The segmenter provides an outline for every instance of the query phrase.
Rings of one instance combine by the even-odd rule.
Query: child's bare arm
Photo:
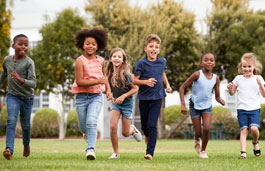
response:
[[[227,87],[229,91],[229,93],[232,97],[234,95],[237,89],[237,86],[232,83],[229,83]]]
[[[134,79],[133,84],[138,85],[146,85],[151,87],[155,87],[153,86],[156,84],[157,80],[154,78],[150,78],[147,80],[142,80],[138,79],[140,78],[140,75],[136,75],[135,77],[134,75]]]
[[[185,93],[185,89],[190,86],[193,82],[194,81],[198,79],[200,75],[200,73],[198,72],[193,73],[184,83],[183,83],[179,89],[179,93],[181,102],[181,113],[186,114],[188,113],[187,109],[185,105],[184,95]]]
[[[221,98],[220,93],[220,81],[218,75],[216,78],[215,93],[215,95],[216,101],[223,105],[224,106],[225,105],[225,101]]]
[[[166,91],[167,93],[171,93],[172,91],[172,89],[169,83],[165,72],[163,72],[163,83],[164,83],[166,87]]]
[[[131,96],[136,93],[137,93],[138,89],[138,86],[137,86],[133,84],[131,84],[131,90],[126,93],[125,93],[119,97],[115,100],[115,104],[119,104],[123,103],[124,99]]]
[[[100,79],[92,80],[88,80],[83,78],[83,65],[81,59],[77,59],[75,66],[75,74],[76,82],[79,87],[85,87],[94,85],[99,84],[106,84],[108,80],[107,81],[107,77],[104,76],[99,78]]]
[[[260,88],[261,95],[264,97],[265,97],[265,89],[264,85],[263,85],[258,77],[256,77],[257,82]]]

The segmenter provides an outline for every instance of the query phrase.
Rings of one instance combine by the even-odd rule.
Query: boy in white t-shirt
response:
[[[260,94],[265,97],[264,79],[259,75],[255,75],[262,71],[262,66],[253,53],[247,53],[242,56],[241,61],[238,67],[239,73],[243,73],[243,75],[237,75],[231,83],[229,83],[227,87],[230,95],[234,95],[237,90],[237,94],[238,92],[237,99],[237,106],[238,120],[240,128],[240,136],[241,154],[240,158],[242,159],[246,158],[246,141],[248,133],[249,128],[253,138],[252,144],[255,146],[253,151],[255,156],[260,156],[261,152],[258,143],[259,136],[260,118]]]

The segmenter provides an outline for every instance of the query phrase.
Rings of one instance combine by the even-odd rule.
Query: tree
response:
[[[8,50],[10,46],[11,41],[10,40],[11,19],[11,10],[9,9],[7,9],[7,0],[1,0],[0,3],[0,61],[1,59],[0,66],[0,72],[2,69],[2,61],[7,54],[8,56]]]
[[[246,49],[238,44],[238,39],[245,36],[245,32],[240,32],[239,34],[235,34],[233,27],[242,27],[241,23],[242,23],[246,16],[254,14],[249,8],[248,10],[249,0],[210,0],[213,4],[213,9],[211,14],[207,18],[208,29],[208,34],[205,42],[206,52],[209,52],[213,53],[216,59],[216,65],[215,69],[219,75],[221,79],[228,78],[228,80],[231,80],[237,72],[237,65],[242,54],[247,51],[241,52]],[[232,37],[237,39],[234,39],[233,44],[231,41]]]
[[[92,14],[94,21],[91,26],[101,26],[109,32],[109,44],[107,50],[110,50],[115,47],[122,47],[131,57],[130,62],[134,67],[137,61],[137,60],[145,56],[145,54],[143,50],[146,36],[152,33],[154,33],[160,36],[162,41],[162,44],[160,56],[166,57],[167,61],[167,73],[168,79],[173,89],[177,90],[187,77],[199,67],[199,57],[201,53],[199,49],[200,45],[199,39],[194,27],[194,15],[184,10],[181,4],[177,3],[173,0],[164,0],[156,6],[155,5],[143,12],[140,7],[130,7],[128,0],[90,0],[86,10]],[[162,137],[163,119],[163,113],[162,111],[160,121],[160,133],[159,137]]]
[[[81,52],[76,49],[74,45],[75,39],[75,35],[81,28],[85,26],[85,20],[79,16],[77,12],[70,9],[65,9],[57,15],[57,17],[54,22],[48,23],[43,26],[40,30],[42,36],[42,40],[40,40],[36,46],[32,49],[31,56],[35,62],[36,67],[37,83],[37,90],[45,90],[46,92],[50,92],[55,93],[60,101],[61,107],[60,105],[61,110],[59,112],[60,116],[59,117],[59,139],[64,139],[66,130],[66,121],[65,116],[66,112],[65,107],[66,102],[70,100],[73,95],[71,92],[71,88],[74,81],[74,63],[76,57],[80,56]]]

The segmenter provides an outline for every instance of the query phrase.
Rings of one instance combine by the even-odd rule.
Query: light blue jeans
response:
[[[14,147],[15,130],[16,128],[17,120],[19,112],[20,112],[20,121],[22,129],[23,139],[23,145],[26,146],[30,144],[30,130],[31,126],[30,123],[32,108],[34,99],[33,98],[25,97],[15,96],[11,94],[7,94],[7,96],[6,100],[8,117],[7,119],[6,134],[6,148],[7,150],[8,148],[13,155]]]
[[[76,109],[78,117],[79,124],[79,128],[82,133],[86,133],[88,138],[88,148],[86,149],[94,149],[95,147],[97,135],[97,122],[102,106],[103,101],[102,94],[81,93],[80,93],[79,92],[76,96]]]

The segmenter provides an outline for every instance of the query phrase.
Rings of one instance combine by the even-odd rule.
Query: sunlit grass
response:
[[[239,159],[240,151],[239,141],[209,141],[207,151],[210,159],[200,159],[193,148],[193,140],[158,140],[155,155],[152,161],[145,160],[143,157],[145,153],[145,145],[143,141],[139,143],[133,140],[122,140],[119,142],[121,158],[117,160],[108,160],[108,157],[113,153],[110,140],[101,140],[97,141],[96,152],[97,157],[95,161],[87,161],[85,155],[86,142],[80,139],[60,141],[58,140],[49,140],[31,139],[31,155],[27,158],[23,158],[22,155],[23,148],[21,139],[16,139],[15,144],[15,150],[13,160],[9,161],[5,159],[1,154],[0,159],[0,170],[161,170],[229,170],[264,170],[265,164],[265,158],[263,154],[259,157],[255,157],[253,153],[251,141],[247,141],[247,159],[242,160]],[[0,146],[1,150],[4,150],[5,139],[0,139]],[[265,141],[260,141],[261,150],[265,149]]]

